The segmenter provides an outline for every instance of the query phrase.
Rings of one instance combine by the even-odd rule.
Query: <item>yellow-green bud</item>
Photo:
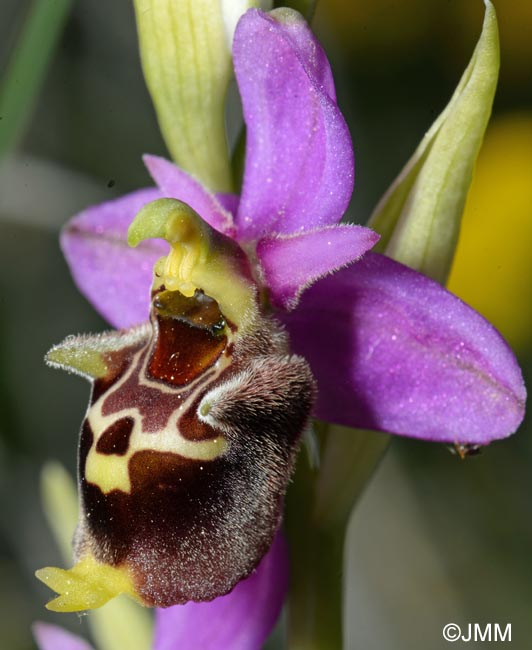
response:
[[[485,0],[486,10],[482,32],[471,60],[450,102],[428,131],[410,160],[378,204],[368,224],[382,235],[377,250],[445,284],[450,270],[458,238],[462,215],[476,160],[490,115],[499,71],[499,43],[495,9],[489,0]]]

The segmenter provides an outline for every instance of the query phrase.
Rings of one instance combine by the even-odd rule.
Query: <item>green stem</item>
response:
[[[346,526],[351,512],[374,473],[389,446],[391,439],[389,434],[374,431],[354,429],[337,425],[329,425],[326,432],[319,473],[315,490],[316,495],[313,514],[314,520],[324,527],[339,526]]]
[[[348,520],[352,509],[388,447],[390,437],[385,434],[356,430],[324,424],[321,434],[322,448],[320,470],[310,468],[304,453],[300,456],[295,479],[288,494],[286,523],[291,549],[291,587],[288,606],[288,647],[295,650],[339,650],[342,646],[343,547]]]
[[[316,527],[312,515],[314,500],[314,491],[318,472],[309,467],[306,456],[302,453],[299,459],[295,480],[291,487],[288,495],[286,524],[291,550],[291,587],[288,606],[288,647],[295,650],[332,649],[341,648],[342,631],[341,608],[342,585],[341,581],[343,536],[342,531],[325,529]]]
[[[305,538],[296,548],[292,547],[291,568],[291,576],[292,586],[289,599],[288,647],[295,650],[339,650],[342,646],[342,577],[343,555],[343,531],[322,530],[304,526],[301,530]]]
[[[44,81],[45,75],[71,5],[71,0],[35,0],[31,8],[16,46],[13,51],[0,91],[0,157],[4,156],[17,142],[22,135],[32,113],[36,98]]]

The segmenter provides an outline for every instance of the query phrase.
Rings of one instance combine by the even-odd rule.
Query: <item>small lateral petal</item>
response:
[[[526,393],[520,369],[510,349],[500,335],[484,318],[432,280],[384,256],[368,253],[360,262],[318,282],[303,295],[298,310],[282,317],[291,335],[294,351],[307,357],[318,383],[318,401],[315,413],[319,418],[350,426],[375,429],[412,437],[442,442],[482,445],[512,434],[523,419]]]
[[[257,568],[249,577],[237,584],[230,593],[207,603],[190,603],[157,610],[154,650],[173,650],[177,648],[201,648],[205,650],[260,650],[275,624],[281,611],[288,587],[289,562],[287,545],[281,533],[278,533],[270,549]]]
[[[150,174],[165,198],[175,198],[187,204],[201,216],[204,221],[221,233],[231,236],[235,232],[231,213],[226,210],[216,196],[210,193],[201,183],[171,162],[161,157],[150,155],[144,155],[143,160]]]
[[[104,377],[109,373],[113,365],[113,355],[130,345],[135,345],[149,336],[149,330],[145,327],[141,326],[125,332],[117,332],[113,331],[95,335],[69,336],[61,343],[53,347],[47,354],[45,358],[46,363],[52,367],[59,368],[91,380]]]
[[[82,638],[67,631],[58,626],[42,622],[35,622],[32,627],[33,634],[39,650],[93,650],[92,646]]]
[[[270,292],[270,299],[274,305],[286,309],[292,309],[296,307],[302,292],[317,280],[346,265],[356,261],[378,241],[379,235],[370,229],[355,225],[338,225],[290,236],[273,236],[261,240],[257,247],[257,252],[266,284]]]
[[[353,152],[347,126],[335,102],[329,66],[324,53],[304,20],[298,13],[287,8],[266,14],[258,10],[250,10],[241,19],[236,31],[233,50],[235,71],[242,99],[244,116],[247,128],[246,163],[241,200],[237,217],[238,239],[245,241],[257,239],[270,232],[288,234],[337,223],[341,218],[351,198],[354,172]]]
[[[127,243],[127,230],[135,215],[146,203],[161,198],[161,192],[156,187],[137,191],[114,200],[90,207],[71,219],[64,228],[61,237],[61,247],[76,283],[80,290],[107,321],[117,328],[125,328],[144,321],[148,318],[152,270],[156,261],[169,250],[165,242],[156,240],[143,243],[134,250]]]

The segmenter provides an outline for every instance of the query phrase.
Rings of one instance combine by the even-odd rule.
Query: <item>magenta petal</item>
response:
[[[147,203],[161,197],[160,191],[154,188],[136,191],[121,198],[88,208],[69,221],[61,234],[61,245],[75,281],[81,291],[102,315],[107,320],[115,327],[124,328],[147,320],[149,312],[149,300],[153,265],[159,257],[166,254],[168,247],[165,242],[152,240],[141,243],[135,250],[127,245],[127,230],[136,213]]]
[[[92,650],[92,646],[86,641],[80,637],[69,632],[55,625],[40,622],[33,624],[32,628],[35,640],[39,650]]]
[[[240,197],[237,195],[229,193],[220,193],[215,196],[223,208],[232,215],[236,215],[238,208]],[[232,232],[225,233],[229,236],[233,237],[236,232],[236,229],[233,224],[232,228]]]
[[[270,291],[270,299],[274,305],[287,309],[295,308],[302,292],[320,278],[344,266],[357,260],[366,252],[373,247],[379,238],[378,234],[365,227],[353,225],[341,225],[328,227],[290,236],[274,236],[261,240],[257,247],[257,255],[260,262],[265,281]]]
[[[142,158],[150,174],[160,189],[164,197],[173,198],[180,200],[192,207],[211,227],[229,236],[233,236],[235,230],[231,213],[224,209],[217,197],[210,193],[195,179],[182,170],[173,163],[163,158],[151,155],[146,155]]]
[[[243,241],[258,239],[272,232],[289,234],[337,223],[341,218],[351,197],[354,172],[353,154],[349,132],[340,111],[332,98],[333,90],[329,66],[323,51],[299,13],[284,9],[268,14],[252,9],[241,18],[236,30],[233,49],[234,64],[243,104],[244,117],[247,127],[246,163],[242,194],[237,220],[238,238]]]
[[[253,574],[241,582],[227,595],[205,603],[190,603],[157,610],[154,650],[174,650],[178,648],[200,648],[204,650],[259,650],[274,626],[281,611],[288,587],[288,548],[282,534],[278,533],[270,549]]]
[[[521,373],[513,354],[499,334],[484,318],[432,280],[383,256],[368,253],[360,262],[318,282],[305,292],[297,309],[283,317],[291,335],[294,350],[308,359],[318,383],[317,417],[337,423],[380,430],[402,435],[443,442],[486,444],[495,439],[506,437],[515,431],[523,418],[526,394]]]
[[[291,39],[293,48],[297,52],[311,79],[336,103],[336,93],[332,71],[325,53],[319,42],[314,36],[304,20],[297,14],[286,8],[278,12],[274,12],[272,17],[280,22],[287,38]]]

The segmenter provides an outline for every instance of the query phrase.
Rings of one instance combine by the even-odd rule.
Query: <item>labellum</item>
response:
[[[60,595],[47,606],[59,612],[97,607],[123,591],[148,606],[164,607],[189,601],[207,601],[228,592],[254,569],[267,550],[282,519],[283,501],[302,431],[306,425],[314,398],[314,381],[305,359],[289,354],[288,338],[279,325],[260,308],[258,290],[250,275],[247,258],[235,244],[209,229],[188,206],[172,200],[161,200],[144,207],[129,231],[134,244],[147,237],[164,237],[172,246],[170,254],[156,265],[149,324],[119,332],[68,339],[48,353],[49,364],[79,373],[92,381],[92,398],[81,432],[79,463],[81,514],[74,541],[76,564],[71,570],[45,568],[37,576]]]

